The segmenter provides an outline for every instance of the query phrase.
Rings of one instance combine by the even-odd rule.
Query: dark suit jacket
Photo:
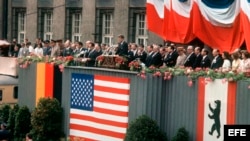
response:
[[[166,66],[170,67],[174,67],[175,66],[178,55],[178,53],[174,51],[174,52],[168,54],[164,61],[164,62],[166,65]]]
[[[128,62],[130,62],[134,60],[134,53],[132,51],[128,51],[128,57],[127,55],[128,59]]]
[[[201,65],[200,63],[201,68],[210,68],[211,62],[208,56],[206,56],[203,60],[202,58]]]
[[[118,48],[116,54],[117,55],[121,56],[128,55],[128,45],[124,40],[123,42],[118,44]]]
[[[195,61],[196,57],[195,53],[190,54],[192,55],[188,55],[188,56],[185,61],[186,61],[184,64],[185,67],[192,67]]]
[[[63,57],[67,56],[71,56],[73,51],[72,48],[64,48],[63,51],[62,56],[65,56]]]
[[[139,58],[141,62],[145,63],[147,57],[147,53],[144,51],[140,54],[137,53],[134,57],[135,59]]]
[[[201,54],[197,55],[199,56],[196,56],[195,60],[192,67],[193,67],[193,69],[197,68],[198,67],[202,67],[200,66],[201,64],[202,58],[203,58]]]
[[[149,62],[149,66],[154,65],[152,66],[159,67],[160,66],[162,62],[161,58],[163,57],[161,55],[158,51],[157,53],[153,53],[151,57],[151,61]]]
[[[211,64],[211,69],[217,69],[221,67],[222,67],[223,63],[223,60],[219,55],[214,62],[213,60]]]
[[[52,49],[51,47],[45,47],[47,48],[43,48],[43,52],[44,56],[49,55],[50,57]]]
[[[152,58],[152,56],[154,53],[153,52],[149,55],[148,53],[148,57],[147,55],[145,62],[146,67],[150,67],[151,62]]]
[[[87,58],[90,58],[90,60],[88,60],[86,66],[94,67],[95,65],[96,58],[100,55],[100,53],[96,51],[91,52],[91,51],[87,54]]]

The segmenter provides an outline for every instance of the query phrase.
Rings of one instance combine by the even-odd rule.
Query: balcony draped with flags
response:
[[[244,40],[243,32],[241,27],[240,18],[240,2],[239,0],[231,1],[233,0],[227,1],[220,1],[220,2],[208,0],[195,0],[194,9],[193,7],[194,25],[194,30],[195,35],[205,43],[210,46],[214,48],[218,48],[222,51],[224,51],[233,52],[235,49],[240,47]]]
[[[162,5],[159,6],[159,0],[147,0],[147,11],[148,29],[153,32],[157,34],[165,40],[180,43],[188,43],[194,39],[194,38],[198,38],[211,47],[220,49],[222,51],[227,51],[232,52],[243,44],[244,40],[246,41],[247,49],[250,50],[250,39],[248,38],[250,34],[249,25],[250,27],[250,0],[221,0],[217,1],[213,0],[164,0],[164,12],[162,12]],[[160,19],[160,25],[155,18]],[[159,31],[162,28],[164,32]],[[163,19],[157,17],[165,17]],[[165,22],[162,25],[162,20]]]
[[[71,78],[71,94],[70,117],[70,121],[69,125],[70,129],[69,133],[72,140],[75,138],[79,138],[88,141],[121,141],[124,139],[128,125],[128,119],[130,84],[130,80],[127,78],[116,77],[97,75],[90,75],[86,74],[72,73]]]
[[[146,12],[148,21],[148,25],[147,25],[149,30],[160,36],[161,38],[165,39],[164,32],[164,0],[147,0],[147,4],[146,5],[147,9]]]
[[[195,36],[192,31],[193,26],[192,22],[193,22],[192,18],[193,18],[191,13],[193,4],[192,6],[193,1],[191,0],[174,0],[169,3],[171,4],[170,9],[169,15],[166,15],[166,19],[170,20],[168,24],[167,29],[165,32],[165,33],[168,38],[168,40],[170,40],[174,42],[187,43],[191,41],[195,38]]]

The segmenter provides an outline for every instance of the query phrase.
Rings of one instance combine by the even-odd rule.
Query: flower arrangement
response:
[[[127,63],[127,59],[125,57],[121,56],[115,56],[115,58],[116,68],[120,68],[121,65],[125,65]]]
[[[247,80],[250,76],[250,70],[244,71],[246,72],[234,71],[230,71],[224,72],[219,69],[214,70],[207,68],[206,69],[198,68],[195,69],[182,67],[176,68],[167,67],[163,67],[157,68],[153,66],[149,66],[151,67],[146,68],[139,73],[139,75],[140,77],[143,73],[143,77],[145,77],[145,73],[150,73],[155,77],[161,77],[165,80],[169,80],[172,79],[173,76],[177,76],[184,75],[188,77],[188,80],[187,85],[191,87],[192,86],[194,81],[195,81],[200,77],[205,77],[205,79],[206,83],[214,81],[216,79],[222,79],[222,82],[232,82],[240,80]]]
[[[140,71],[142,67],[141,66],[141,62],[137,60],[134,60],[130,62],[129,65],[130,71]]]
[[[104,60],[105,57],[102,55],[101,55],[96,58],[97,64],[97,66],[101,66],[101,64]]]
[[[44,57],[40,56],[38,56],[33,54],[30,56],[28,56],[17,58],[17,66],[18,64],[20,68],[27,68],[31,63],[40,62],[48,63],[56,65],[58,65],[61,71],[63,71],[63,68],[66,66],[73,66],[75,61],[77,61],[77,59],[75,59],[75,58],[71,56],[63,57],[62,56],[56,57],[42,56]]]

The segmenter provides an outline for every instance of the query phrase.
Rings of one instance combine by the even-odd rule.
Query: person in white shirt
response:
[[[224,61],[223,62],[222,68],[222,72],[228,72],[231,68],[231,58],[229,52],[224,51],[222,54],[222,57]]]
[[[37,44],[37,46],[34,51],[34,54],[38,56],[43,56],[43,49],[41,44]]]
[[[32,53],[34,53],[34,49],[32,45],[31,46],[31,42],[28,42],[26,45],[26,46],[29,50],[30,55]]]
[[[22,42],[21,47],[19,50],[18,57],[21,58],[19,57],[24,57],[29,55],[29,50],[25,45],[25,43],[23,43]]]

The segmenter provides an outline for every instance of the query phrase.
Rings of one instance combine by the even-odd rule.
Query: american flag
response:
[[[70,117],[70,138],[81,138],[85,141],[123,141],[125,136],[128,125],[129,94],[130,92],[130,80],[127,78],[113,77],[109,76],[93,75],[72,73],[71,82],[71,94]]]

